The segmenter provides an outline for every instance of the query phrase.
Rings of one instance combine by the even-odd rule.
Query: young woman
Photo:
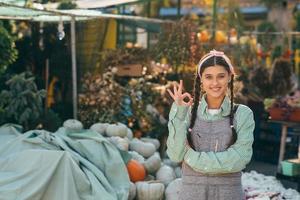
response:
[[[183,84],[181,79],[179,85],[174,85],[173,91],[167,90],[174,100],[169,116],[169,135],[167,141],[167,153],[171,160],[178,162],[182,162],[182,186],[180,195],[180,199],[185,200],[240,200],[244,198],[241,182],[241,171],[251,159],[254,127],[253,113],[246,105],[238,105],[233,103],[233,95],[234,69],[228,57],[222,52],[213,50],[202,58],[197,67],[196,77],[194,83],[194,93],[193,97],[187,92],[183,93]]]

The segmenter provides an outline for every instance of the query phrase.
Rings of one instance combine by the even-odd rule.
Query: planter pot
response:
[[[271,108],[270,110],[269,108],[269,113],[272,120],[282,120],[287,121],[300,122],[300,108],[297,108],[293,110],[290,114],[287,114],[285,113],[289,111],[284,110],[286,109],[276,108]]]

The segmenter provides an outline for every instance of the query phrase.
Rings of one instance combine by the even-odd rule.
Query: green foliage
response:
[[[34,81],[34,77],[26,75],[24,72],[20,74],[14,75],[11,79],[6,82],[10,90],[2,90],[0,94],[0,119],[5,120],[0,123],[10,122],[8,123],[17,123],[23,125],[26,131],[30,128],[34,128],[36,124],[33,123],[37,120],[42,112],[42,100],[46,94],[46,90],[38,90],[36,85]]]
[[[8,32],[3,26],[2,22],[0,20],[0,75],[5,71],[8,65],[14,62],[17,58],[18,53],[14,46],[14,41],[13,39]]]
[[[161,33],[159,40],[157,44],[156,48],[154,48],[152,53],[154,58],[158,61],[165,57],[170,64],[176,68],[181,65],[186,65],[190,64],[192,65],[196,63],[200,60],[200,54],[196,52],[198,52],[200,48],[200,45],[196,35],[197,30],[197,26],[188,21],[181,20],[174,25],[167,25],[171,27],[165,27],[165,31]]]
[[[57,9],[65,10],[70,9],[75,9],[77,7],[76,3],[71,2],[73,1],[67,0],[63,0],[65,1],[62,1],[59,5]]]
[[[269,49],[272,44],[273,44],[275,39],[276,39],[276,36],[267,34],[261,34],[263,35],[258,35],[257,40],[261,45],[267,49]],[[262,22],[258,27],[258,32],[275,32],[276,30],[275,26],[271,22],[265,21],[266,22]]]

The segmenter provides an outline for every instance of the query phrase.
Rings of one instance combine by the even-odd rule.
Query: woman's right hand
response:
[[[175,83],[173,86],[173,92],[169,89],[167,89],[170,95],[173,99],[176,104],[180,106],[182,105],[187,106],[191,106],[193,102],[193,98],[192,97],[188,92],[182,93],[183,86],[183,82],[181,79],[178,87],[178,83]],[[187,102],[183,99],[188,98],[189,100]]]

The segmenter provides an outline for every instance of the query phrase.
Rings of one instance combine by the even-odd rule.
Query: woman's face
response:
[[[211,98],[223,98],[226,94],[228,86],[228,84],[230,81],[230,75],[226,69],[223,66],[217,65],[215,66],[206,67],[202,73],[201,78],[202,85],[207,97]]]

